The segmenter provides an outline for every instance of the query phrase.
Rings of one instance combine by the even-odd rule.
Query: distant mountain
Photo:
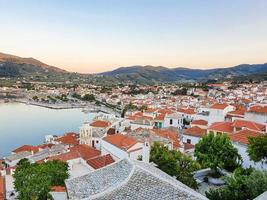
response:
[[[160,66],[161,67],[147,66],[141,66],[123,67],[116,69],[112,71],[101,73],[98,75],[112,77],[122,81],[133,80],[138,80],[144,82],[170,82],[193,81],[198,81],[211,79],[215,80],[230,79],[237,77],[241,77],[250,76],[254,74],[267,73],[267,63],[264,64],[253,64],[255,65],[244,64],[232,67],[226,68],[219,68],[203,70],[199,69],[181,68],[183,67],[173,68],[168,68]]]
[[[1,53],[0,54],[0,77],[16,77],[39,76],[48,75],[54,73],[66,73],[66,71],[56,67],[50,66],[39,61],[33,58],[24,58],[12,55]]]
[[[60,82],[71,81],[77,83],[90,83],[106,85],[110,85],[120,83],[150,84],[161,83],[168,83],[196,81],[219,80],[233,79],[244,80],[248,79],[267,80],[267,63],[263,64],[253,64],[255,65],[244,64],[227,68],[219,68],[203,70],[178,67],[179,68],[169,68],[161,66],[156,67],[154,66],[142,66],[122,67],[112,71],[95,74],[84,74],[68,72],[62,69],[42,63],[42,62],[33,58],[24,58],[8,54],[0,53],[0,77],[21,78],[36,81],[55,81]]]

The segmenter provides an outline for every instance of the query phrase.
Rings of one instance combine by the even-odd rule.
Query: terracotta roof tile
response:
[[[95,169],[98,169],[106,166],[114,162],[115,162],[111,156],[112,155],[108,154],[106,155],[105,155],[94,158],[87,160],[87,163],[92,167]]]
[[[4,200],[5,198],[5,191],[6,193],[5,188],[5,181],[4,177],[0,176],[0,200]]]
[[[113,145],[123,150],[127,150],[129,149],[137,143],[137,142],[134,138],[124,135],[120,134],[117,134],[113,135],[109,135],[103,138],[103,140],[104,140]]]
[[[232,141],[237,142],[244,144],[248,144],[249,143],[248,140],[249,137],[256,137],[261,135],[261,134],[255,131],[250,131],[252,130],[243,129],[245,130],[242,130],[236,133],[234,133],[230,135],[229,136]]]
[[[218,109],[223,110],[229,105],[225,103],[222,104],[220,103],[216,103],[212,105],[211,108],[214,109]]]
[[[89,125],[95,127],[105,128],[109,126],[110,126],[110,122],[106,121],[98,120],[93,122]]]
[[[212,125],[208,127],[208,130],[222,132],[228,133],[232,133],[233,131],[232,122],[216,122],[212,124],[210,124]]]
[[[65,192],[66,190],[67,189],[63,186],[52,186],[51,189],[51,191],[56,192]]]
[[[155,120],[163,121],[165,117],[165,114],[161,114],[157,115],[154,119]]]
[[[197,126],[195,126],[190,128],[189,128],[185,130],[184,134],[193,136],[197,137],[201,137],[206,134],[207,130],[206,132],[206,129],[202,129]]]
[[[179,138],[177,133],[168,129],[153,129],[152,131],[156,134],[167,139],[171,140],[173,143],[173,148],[176,149],[179,147]]]
[[[191,123],[191,125],[198,125],[207,126],[208,124],[209,123],[205,120],[200,119],[198,120],[193,120]]]
[[[240,128],[245,128],[257,131],[265,131],[266,126],[264,124],[260,124],[255,122],[244,120],[238,120],[238,119],[234,121],[232,125],[233,127]]]
[[[84,144],[80,144],[70,148],[70,151],[77,151],[81,157],[85,160],[87,160],[95,157],[100,155],[102,153],[98,150],[94,149],[94,148]]]
[[[184,150],[192,149],[196,146],[195,145],[188,143],[183,143],[184,145]]]
[[[256,105],[251,107],[250,106],[249,112],[263,113],[267,113],[267,106],[264,106]]]
[[[195,114],[197,113],[193,110],[195,109],[190,108],[184,109],[186,108],[179,108],[177,111],[182,113],[189,114],[190,115]]]
[[[79,143],[78,139],[76,134],[67,134],[65,135],[60,137],[55,140],[63,144],[72,145],[78,145]]]
[[[32,152],[32,151],[36,153],[37,152],[39,151],[39,148],[34,146],[28,145],[24,145],[20,147],[12,151],[12,152],[16,153],[25,152],[23,151],[31,152]]]

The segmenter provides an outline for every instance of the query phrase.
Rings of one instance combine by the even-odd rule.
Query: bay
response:
[[[82,112],[82,109],[62,109],[58,110],[29,105],[18,103],[2,103],[0,106],[0,158],[9,155],[13,149],[25,144],[34,145],[40,144],[44,142],[44,136],[49,134],[54,135],[62,135],[67,132],[78,132],[81,125],[86,121],[92,120],[95,115],[94,113],[90,113],[86,114]]]

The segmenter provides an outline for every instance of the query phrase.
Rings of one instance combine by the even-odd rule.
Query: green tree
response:
[[[242,164],[242,159],[240,155],[238,154],[238,150],[233,146],[229,138],[226,134],[216,135],[215,137],[214,133],[208,133],[210,134],[206,135],[196,144],[195,149],[195,158],[196,156],[198,162],[204,167],[209,167],[214,170],[218,173],[218,168],[223,168],[229,171],[233,171]]]
[[[244,200],[246,199],[251,200],[255,198],[267,190],[267,172],[265,171],[259,171],[251,169],[247,169],[237,168],[231,176],[225,179],[227,183],[226,187],[218,189],[212,189],[207,192],[206,191],[206,196],[211,200]]]
[[[263,162],[267,163],[267,136],[266,134],[264,135],[252,138],[249,138],[249,143],[247,151],[250,158],[252,160],[255,162],[263,161]]]
[[[24,159],[19,162],[16,170],[14,174],[14,180],[15,178],[14,184],[15,188],[18,193],[18,199],[23,200],[30,200],[28,199],[37,200],[45,200],[50,198],[49,192],[51,187],[61,185],[59,186],[64,186],[64,180],[68,178],[68,167],[67,163],[55,160],[56,161],[49,161],[45,163],[39,164],[35,163],[31,164],[27,159]]]
[[[192,172],[197,170],[200,169],[200,165],[195,161],[192,160],[191,157],[185,155],[178,151],[172,150],[173,151],[168,150],[168,148],[163,146],[158,143],[156,143],[152,146],[150,154],[150,161],[153,162],[159,166],[157,167],[171,176],[175,176],[178,180],[191,187],[195,189],[197,188],[197,184],[194,178],[193,179],[193,174]]]
[[[35,101],[38,101],[39,100],[38,96],[34,96],[31,98]]]
[[[95,101],[95,96],[92,94],[85,94],[82,99],[85,101],[91,101],[89,102]]]

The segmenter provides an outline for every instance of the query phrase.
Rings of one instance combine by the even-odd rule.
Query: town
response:
[[[30,83],[17,82],[10,85],[3,85],[0,89],[1,103],[14,102],[46,107],[52,109],[65,109],[80,108],[86,113],[95,113],[93,120],[82,121],[76,132],[68,132],[63,135],[56,133],[44,136],[44,142],[37,145],[25,144],[14,149],[7,155],[0,159],[0,199],[53,199],[57,200],[70,199],[246,199],[265,199],[267,187],[267,156],[266,152],[267,134],[267,82],[242,82],[238,83],[229,81],[218,83],[200,83],[162,84],[150,86],[140,85],[129,85],[101,86],[90,84],[50,84],[34,82]],[[235,180],[240,187],[246,188],[247,193],[232,184],[231,180]],[[38,170],[47,170],[46,176]],[[39,185],[34,188],[32,184]]]

